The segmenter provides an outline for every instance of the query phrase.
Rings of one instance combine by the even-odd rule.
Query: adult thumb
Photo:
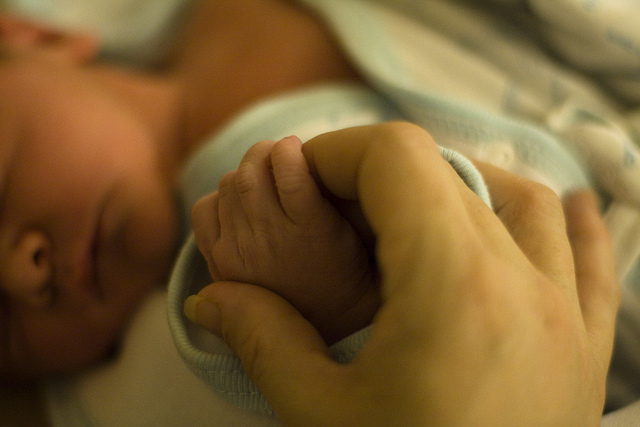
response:
[[[315,328],[288,302],[274,293],[262,287],[236,282],[217,282],[202,289],[197,295],[189,297],[185,303],[185,312],[190,320],[224,339],[227,344],[241,359],[246,373],[258,387],[283,423],[295,425],[305,422],[311,425],[332,423],[327,419],[308,419],[316,415],[322,418],[331,414],[342,383],[345,379],[344,368],[331,358],[328,348]]]

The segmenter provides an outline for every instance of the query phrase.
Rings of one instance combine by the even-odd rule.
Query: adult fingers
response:
[[[614,327],[617,310],[620,302],[620,291],[616,276],[613,252],[609,235],[599,214],[597,197],[592,193],[587,191],[581,191],[567,197],[564,203],[567,225],[567,232],[573,251],[578,296],[586,328],[600,354],[603,367],[608,366],[613,343]]]
[[[331,359],[326,345],[316,330],[285,300],[264,288],[237,282],[219,282],[202,289],[197,296],[190,297],[185,304],[185,312],[191,320],[213,333],[223,337],[228,345],[241,358],[245,370],[267,399],[283,423],[289,425],[327,425],[329,420],[315,420],[308,418],[313,415],[330,417],[340,399],[341,390],[346,390],[344,368]]]
[[[452,168],[441,156],[430,135],[418,128],[393,129],[390,136],[383,134],[370,145],[363,159],[358,172],[358,191],[364,212],[378,239],[378,261],[385,276],[384,291],[389,294],[401,288],[411,292],[418,290],[424,296],[425,290],[442,293],[438,296],[431,294],[428,299],[446,305],[446,293],[455,301],[459,286],[473,268],[475,254],[480,253],[481,237],[470,218],[469,211],[477,212],[481,215],[491,213],[478,198],[470,197],[472,193]],[[425,283],[440,284],[444,286],[424,287]]]
[[[534,265],[557,283],[573,283],[573,274],[571,252],[566,236],[566,230],[562,205],[557,195],[547,187],[488,164],[480,162],[474,162],[483,176],[490,192],[495,212],[521,250]]]
[[[365,216],[378,240],[378,262],[385,278],[384,292],[393,293],[398,286],[407,289],[415,287],[419,295],[438,289],[444,292],[457,292],[454,286],[428,287],[423,284],[446,280],[441,276],[448,275],[447,283],[463,283],[462,277],[472,268],[473,260],[463,254],[473,252],[480,240],[467,214],[468,204],[484,205],[479,199],[470,197],[472,193],[447,162],[443,159],[429,134],[418,126],[402,123],[388,123],[374,126],[347,129],[333,133],[324,134],[306,143],[303,149],[315,175],[319,176],[325,187],[336,196],[351,200],[359,199]],[[425,298],[437,302],[440,298]],[[486,215],[493,215],[484,207]],[[437,265],[437,269],[427,267]]]

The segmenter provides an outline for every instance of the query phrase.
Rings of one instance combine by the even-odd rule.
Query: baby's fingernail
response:
[[[184,301],[184,312],[187,318],[192,322],[200,326],[217,335],[221,336],[221,313],[220,306],[212,300],[204,298],[198,295],[191,295]]]

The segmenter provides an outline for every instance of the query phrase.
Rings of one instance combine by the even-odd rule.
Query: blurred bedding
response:
[[[110,0],[106,1],[94,0],[3,0],[0,5],[17,14],[35,19],[57,27],[68,29],[85,30],[98,34],[102,43],[102,54],[106,57],[115,59],[139,66],[152,66],[160,63],[165,59],[190,0]]]

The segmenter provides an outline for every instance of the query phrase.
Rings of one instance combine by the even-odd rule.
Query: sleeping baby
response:
[[[99,59],[100,42],[91,33],[63,31],[5,14],[0,16],[0,120],[2,203],[0,222],[0,281],[2,318],[0,322],[0,369],[4,377],[31,378],[85,368],[111,355],[132,314],[150,290],[166,282],[180,238],[178,191],[180,171],[192,154],[241,109],[264,98],[321,82],[358,81],[357,75],[323,26],[308,12],[288,2],[256,0],[244,2],[202,2],[194,5],[180,38],[181,48],[168,66],[155,70],[134,70]],[[243,25],[228,27],[229,17],[242,17]]]

